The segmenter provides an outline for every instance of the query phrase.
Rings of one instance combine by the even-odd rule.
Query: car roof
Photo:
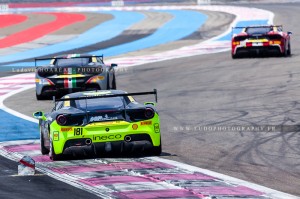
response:
[[[65,97],[68,96],[68,98],[75,98],[89,96],[99,96],[115,94],[123,94],[127,93],[127,92],[120,90],[96,90],[94,91],[87,91],[77,92],[65,95],[63,98],[67,98]]]
[[[62,54],[64,55],[60,55],[53,57],[56,58],[73,58],[88,57],[94,57],[97,55],[85,54]]]

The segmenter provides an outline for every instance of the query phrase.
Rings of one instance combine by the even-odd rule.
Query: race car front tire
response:
[[[44,146],[44,138],[42,133],[40,130],[40,146],[41,154],[44,155],[49,154],[49,150]]]

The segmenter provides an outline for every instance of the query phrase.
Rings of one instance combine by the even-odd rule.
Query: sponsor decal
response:
[[[69,54],[68,53],[67,58],[71,58],[80,57],[80,54]]]
[[[122,138],[122,135],[118,134],[113,134],[109,135],[100,135],[96,136],[98,135],[93,135],[93,139],[94,141],[109,140],[114,140]]]
[[[53,131],[53,140],[55,141],[59,141],[59,131]]]
[[[76,78],[70,77],[68,77],[64,79],[64,88],[76,88]],[[76,74],[76,69],[74,68],[64,68],[64,73],[65,75],[69,75]]]
[[[128,100],[129,98],[130,102],[134,103],[132,102],[135,102],[134,98],[132,96],[128,96]]]
[[[62,126],[61,131],[64,132],[72,131],[74,129],[71,127],[65,127],[63,128]]]
[[[140,125],[152,125],[152,121],[151,120],[149,121],[144,121],[140,122]]]
[[[70,107],[70,101],[64,101],[64,107]],[[69,96],[65,96],[65,99],[69,99],[70,97]]]
[[[155,133],[159,133],[160,132],[160,128],[158,123],[155,123],[154,125],[154,129]]]
[[[88,96],[100,96],[104,95],[111,94],[111,91],[96,91],[94,92],[89,92],[83,93],[83,95]]]
[[[81,136],[82,135],[83,129],[81,128],[74,128],[74,136]]]
[[[110,117],[106,114],[103,116],[95,116],[91,117],[89,121],[91,122],[95,122],[109,120],[116,120],[119,118],[117,117]]]
[[[133,130],[135,130],[139,127],[138,126],[137,124],[133,124],[132,126]]]

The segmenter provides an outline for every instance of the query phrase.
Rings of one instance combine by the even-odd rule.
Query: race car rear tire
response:
[[[49,154],[49,150],[44,146],[44,138],[42,133],[40,130],[40,146],[41,154],[44,155]]]
[[[287,55],[290,56],[291,54],[291,46],[289,42],[288,46]]]
[[[36,92],[36,99],[39,100],[45,100],[47,98],[45,96],[41,94],[42,95],[38,95]]]
[[[153,146],[152,153],[154,156],[160,156],[160,155],[162,152],[162,146],[161,137],[160,140],[160,145],[158,146]]]
[[[160,156],[162,152],[162,150],[161,143],[159,146],[155,146],[154,145],[152,154],[155,156]]]
[[[232,55],[232,59],[235,59],[239,57],[235,54],[230,54]]]
[[[59,160],[60,160],[62,159],[62,155],[56,154],[54,150],[53,151],[54,147],[53,149],[53,143],[51,140],[49,155],[50,159],[54,161]]]
[[[288,55],[288,49],[286,47],[285,45],[284,50],[281,55],[283,56],[281,57],[287,57]]]

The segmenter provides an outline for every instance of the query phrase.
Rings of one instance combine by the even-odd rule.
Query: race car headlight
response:
[[[66,116],[62,115],[58,115],[56,118],[57,124],[61,125],[62,126],[66,124],[67,123],[67,119]]]
[[[94,76],[90,78],[87,82],[88,83],[95,83],[100,80],[104,80],[105,79],[104,76]]]
[[[151,108],[146,108],[144,114],[147,119],[149,119],[153,118],[155,113],[153,109]]]

